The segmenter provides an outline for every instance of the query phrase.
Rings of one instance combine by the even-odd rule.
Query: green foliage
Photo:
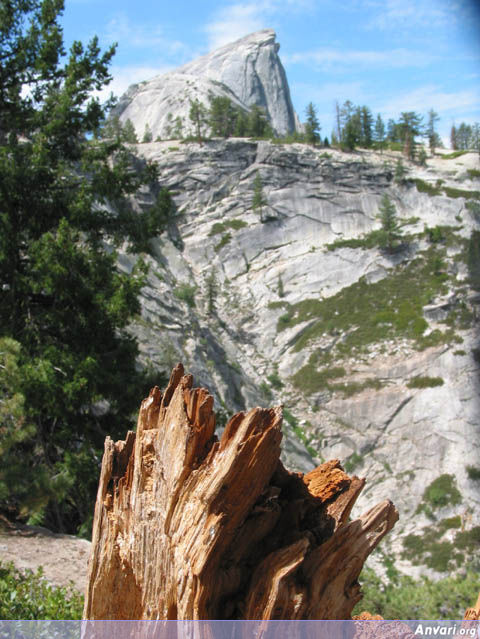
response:
[[[407,171],[400,157],[399,159],[398,157],[395,168],[394,179],[395,183],[401,185],[405,184]]]
[[[472,594],[480,590],[480,578],[477,572],[472,570],[461,576],[450,576],[438,581],[434,581],[424,577],[419,581],[399,573],[388,583],[377,577],[371,568],[365,567],[362,572],[359,579],[362,587],[363,598],[354,609],[353,614],[358,614],[365,609],[374,614],[378,614],[387,619],[462,619],[466,608],[472,605]]]
[[[283,281],[281,276],[279,273],[278,278],[277,289],[277,293],[280,298],[283,298],[285,294]]]
[[[426,135],[428,139],[430,151],[433,155],[435,152],[435,148],[443,145],[442,144],[441,139],[435,129],[436,124],[440,119],[437,113],[432,109],[428,112],[428,121],[426,129]]]
[[[448,474],[442,474],[429,485],[425,490],[423,496],[423,501],[430,505],[434,509],[449,506],[459,505],[462,501],[461,495],[456,485],[456,481],[454,475]]]
[[[148,123],[145,126],[144,134],[142,139],[142,143],[148,143],[152,142],[153,138],[153,136],[152,132]]]
[[[307,143],[312,145],[316,145],[320,140],[320,133],[321,127],[317,115],[317,111],[315,107],[311,101],[307,106],[305,112],[307,118],[305,124],[305,138]]]
[[[419,148],[417,161],[419,165],[423,167],[427,166],[427,154],[423,146]]]
[[[264,381],[262,381],[259,386],[259,387],[263,394],[265,398],[269,401],[273,399],[273,394],[271,389],[268,384]]]
[[[186,303],[189,307],[194,308],[195,306],[195,295],[197,287],[195,285],[191,285],[187,283],[183,283],[174,289],[174,294],[177,298]]]
[[[462,156],[463,155],[464,155],[469,152],[465,150],[458,150],[456,151],[451,152],[453,153],[445,154],[441,154],[439,157],[444,160],[455,159]]]
[[[444,384],[444,380],[440,377],[416,376],[410,380],[407,384],[407,388],[425,388],[441,386]]]
[[[276,371],[275,370],[272,374],[267,377],[267,379],[273,388],[280,390],[282,389],[284,385],[281,379]]]
[[[257,171],[254,181],[253,188],[254,190],[253,195],[252,206],[252,210],[259,213],[262,220],[262,212],[263,208],[267,203],[266,199],[263,192],[263,184],[261,176],[259,172]]]
[[[354,470],[354,469],[363,464],[363,456],[355,451],[348,458],[343,464],[345,472],[351,474]]]
[[[130,275],[117,272],[115,246],[124,243],[137,252],[148,249],[149,238],[161,232],[172,208],[167,191],[158,191],[156,205],[139,213],[132,209],[129,198],[142,186],[155,187],[159,172],[153,164],[139,164],[123,144],[125,137],[120,129],[103,136],[107,112],[91,94],[109,82],[108,68],[115,48],[101,54],[96,37],[86,46],[74,41],[66,57],[59,20],[63,7],[62,0],[29,0],[8,3],[0,36],[0,122],[0,279],[2,290],[0,333],[20,345],[7,349],[16,362],[0,392],[11,408],[11,417],[0,433],[0,445],[24,464],[20,475],[19,464],[13,464],[12,473],[0,498],[0,506],[13,516],[30,517],[54,529],[76,532],[90,519],[97,487],[97,476],[105,434],[121,438],[144,390],[145,376],[136,370],[137,343],[125,332],[132,317],[140,311],[138,297],[146,270],[141,261]]]
[[[239,230],[248,226],[248,224],[242,220],[238,220],[230,220],[223,222],[216,222],[213,224],[209,233],[209,236],[213,236],[222,233],[226,232],[228,229]]]
[[[190,100],[190,107],[189,116],[190,120],[194,126],[196,134],[196,138],[199,143],[202,143],[204,135],[204,129],[208,122],[208,115],[206,107],[196,99],[194,101]]]
[[[467,169],[467,173],[470,179],[473,179],[480,178],[480,170],[476,169]]]
[[[470,284],[475,291],[480,290],[480,232],[476,230],[473,230],[468,241],[466,261],[469,273]]]
[[[229,98],[221,96],[215,96],[211,94],[209,97],[210,103],[210,107],[208,113],[208,123],[214,136],[226,138],[230,137],[234,131],[235,125],[236,110]]]
[[[386,339],[405,338],[410,339],[415,347],[421,349],[429,346],[452,341],[456,334],[450,329],[443,333],[438,329],[425,336],[427,324],[423,316],[423,308],[432,298],[447,291],[445,275],[438,271],[437,260],[444,254],[433,246],[409,263],[397,266],[391,274],[376,283],[369,283],[363,278],[335,295],[323,300],[317,298],[303,300],[293,305],[282,303],[286,311],[278,320],[277,331],[308,321],[310,325],[299,334],[293,349],[299,351],[306,347],[310,342],[334,331],[338,334],[343,334],[343,338],[338,341],[332,354],[337,358],[365,350],[369,345]],[[319,367],[324,360],[314,362]]]
[[[469,191],[446,186],[443,190],[447,197],[454,198],[463,198],[473,200],[480,200],[480,191]]]
[[[329,251],[333,251],[339,248],[373,248],[379,245],[379,231],[373,231],[359,238],[343,239],[338,239],[324,246]]]
[[[4,620],[75,620],[82,619],[83,597],[71,587],[55,587],[48,584],[44,577],[41,568],[34,574],[31,570],[24,573],[14,568],[12,563],[6,564],[0,563],[0,618]]]
[[[466,469],[469,479],[476,481],[480,480],[480,468],[478,467],[471,466],[467,466]]]
[[[312,457],[316,457],[317,453],[316,450],[311,447],[309,443],[309,439],[302,428],[298,423],[298,421],[288,409],[284,407],[283,412],[283,417],[286,422],[290,425],[292,429],[299,439],[305,446],[307,450]]]
[[[381,228],[378,234],[378,238],[379,246],[389,252],[393,252],[395,248],[399,245],[403,238],[397,216],[395,207],[386,193],[384,193],[379,209],[379,213],[378,218],[381,223]]]
[[[438,187],[424,181],[418,178],[417,177],[414,181],[418,192],[426,193],[431,196],[437,196],[442,194],[442,189]]]
[[[338,366],[318,370],[317,366],[318,356],[315,352],[310,357],[308,363],[297,371],[292,377],[292,381],[295,386],[307,395],[325,389],[329,389],[330,385],[330,380],[346,376],[345,368]]]
[[[227,232],[228,233],[223,234],[219,242],[215,245],[214,249],[217,253],[225,246],[231,241],[232,237],[231,233]]]
[[[210,273],[207,276],[205,282],[206,286],[207,302],[207,312],[210,317],[215,313],[216,309],[216,300],[218,293],[218,284],[215,269],[212,269]]]

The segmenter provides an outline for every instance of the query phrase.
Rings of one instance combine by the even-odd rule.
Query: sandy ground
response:
[[[1,563],[12,561],[17,568],[22,570],[29,569],[35,572],[39,566],[43,567],[45,576],[50,583],[61,586],[73,585],[81,594],[85,591],[87,576],[87,564],[91,545],[88,541],[68,535],[55,534],[44,528],[28,526],[21,526],[13,528],[0,526],[0,559]]]

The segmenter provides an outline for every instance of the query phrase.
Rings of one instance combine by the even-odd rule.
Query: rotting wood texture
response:
[[[350,512],[366,481],[346,475],[338,460],[328,461],[306,475],[287,471],[280,460],[282,409],[256,409],[233,416],[217,442],[212,398],[206,389],[193,388],[193,380],[179,363],[173,371],[168,386],[163,395],[156,386],[141,406],[136,433],[128,432],[125,441],[106,440],[96,504],[84,619],[348,619],[361,596],[357,579],[367,557],[398,519],[397,510],[389,500],[382,502],[357,519],[349,522]]]

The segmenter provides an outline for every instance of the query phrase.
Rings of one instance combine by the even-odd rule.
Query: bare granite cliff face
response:
[[[183,134],[195,133],[189,118],[190,100],[197,99],[208,107],[208,94],[230,98],[236,106],[248,111],[254,104],[264,108],[273,129],[280,135],[291,133],[299,127],[298,118],[292,106],[287,78],[278,54],[279,44],[275,42],[275,32],[269,28],[252,34],[212,52],[173,71],[133,86],[122,97],[115,111],[123,123],[129,118],[134,125],[138,136],[142,137],[147,124],[154,138],[171,138],[177,117],[181,121]]]
[[[413,574],[441,574],[463,567],[480,548],[480,443],[478,295],[469,282],[476,248],[471,235],[480,228],[473,204],[479,196],[478,155],[471,153],[455,159],[429,159],[426,168],[408,164],[407,182],[398,185],[393,178],[397,155],[367,151],[350,154],[310,147],[233,139],[208,141],[203,145],[165,142],[137,145],[140,154],[159,163],[162,184],[172,191],[177,211],[167,231],[153,241],[148,282],[143,291],[142,315],[132,329],[139,338],[143,361],[167,372],[177,361],[185,361],[199,385],[210,387],[218,409],[225,414],[273,402],[284,404],[284,461],[289,468],[307,472],[327,458],[340,458],[347,471],[369,478],[358,504],[364,511],[386,493],[394,499],[401,513],[398,525],[376,560],[395,556],[397,567]],[[406,238],[404,244],[391,254],[381,251],[370,232],[379,228],[379,207],[384,193],[393,201]],[[266,203],[261,210],[252,208],[255,175],[260,174]],[[153,196],[146,191],[136,205],[149,207]],[[127,272],[134,260],[124,253],[119,261]]]

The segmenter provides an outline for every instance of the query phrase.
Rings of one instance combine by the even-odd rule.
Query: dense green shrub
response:
[[[11,619],[50,620],[50,619],[67,620],[81,619],[83,606],[83,597],[72,587],[52,587],[45,579],[40,568],[35,574],[31,571],[21,572],[10,563],[6,564],[0,563],[0,619],[6,620]]]
[[[456,481],[454,475],[448,474],[442,474],[429,485],[425,490],[423,496],[423,500],[434,508],[439,508],[450,505],[457,505],[461,503],[462,499],[461,495],[456,485]]]
[[[407,388],[424,388],[440,386],[444,384],[444,380],[440,377],[416,376],[410,380],[407,384]]]
[[[397,574],[390,582],[383,581],[367,566],[362,572],[359,579],[364,597],[354,609],[354,614],[359,614],[362,610],[367,610],[373,614],[380,614],[386,619],[462,619],[466,608],[471,606],[474,601],[475,594],[480,588],[480,577],[477,572],[471,571],[461,576],[453,576],[437,581],[433,581],[424,577],[419,581],[404,575]]]
[[[196,286],[187,283],[183,283],[176,287],[173,292],[175,296],[182,301],[184,301],[189,307],[193,308],[195,305],[195,298]]]
[[[480,480],[480,468],[472,466],[467,466],[466,469],[469,479],[474,480]]]

